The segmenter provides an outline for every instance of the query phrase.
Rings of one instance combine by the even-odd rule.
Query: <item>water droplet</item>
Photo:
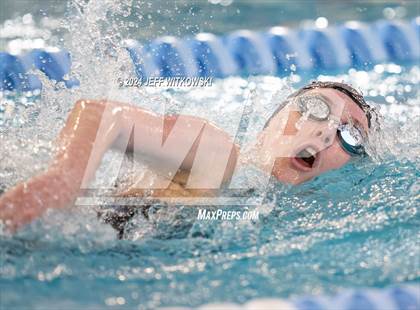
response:
[[[324,28],[328,27],[328,19],[325,17],[318,17],[315,21],[315,26],[318,28]]]

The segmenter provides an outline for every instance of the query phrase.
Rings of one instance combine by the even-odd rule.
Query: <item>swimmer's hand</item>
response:
[[[34,177],[28,181],[17,185],[0,197],[0,219],[9,231],[14,232],[20,227],[39,217],[48,208],[57,208],[65,206],[72,201],[73,197],[77,195],[74,188],[67,182],[58,169],[53,168],[44,173]]]

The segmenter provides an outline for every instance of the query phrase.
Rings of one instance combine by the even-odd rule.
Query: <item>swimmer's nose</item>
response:
[[[330,146],[333,143],[334,139],[334,132],[333,134],[332,130],[322,130],[322,129],[315,132],[315,138],[317,141],[317,143],[318,147],[323,148]]]

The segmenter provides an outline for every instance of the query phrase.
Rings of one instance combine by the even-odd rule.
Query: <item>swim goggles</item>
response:
[[[363,146],[366,135],[362,129],[355,125],[347,123],[348,124],[339,124],[337,128],[337,134],[340,144],[345,151],[352,156],[356,156],[366,154]],[[328,104],[320,95],[311,95],[303,96],[302,95],[294,98],[300,113],[315,121],[321,122],[329,119],[331,114],[330,106]]]

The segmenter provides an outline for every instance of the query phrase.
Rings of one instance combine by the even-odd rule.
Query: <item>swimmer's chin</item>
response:
[[[278,176],[274,175],[278,181],[284,184],[296,186],[311,181],[314,177],[296,178],[288,178],[283,175],[282,176]]]
[[[271,173],[278,181],[284,184],[291,185],[299,185],[303,183],[307,182],[313,179],[314,175],[309,172],[305,172],[295,168],[292,164],[290,158],[284,158],[276,160],[276,161],[273,169]]]

